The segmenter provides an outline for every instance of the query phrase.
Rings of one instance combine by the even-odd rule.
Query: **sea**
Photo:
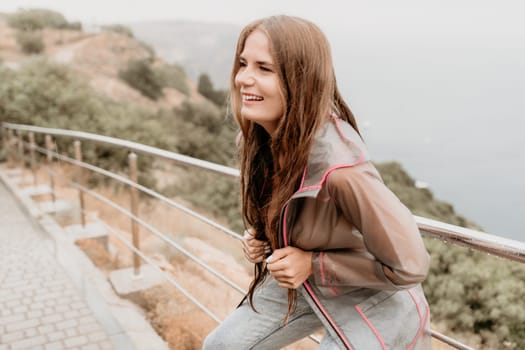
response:
[[[399,161],[413,178],[428,185],[436,198],[451,203],[457,213],[480,225],[485,232],[525,242],[525,40],[505,39],[433,41],[417,37],[393,41],[364,40],[346,35],[332,35],[331,39],[338,85],[356,117],[372,156],[377,161]]]

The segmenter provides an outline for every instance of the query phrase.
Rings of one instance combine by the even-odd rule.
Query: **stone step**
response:
[[[105,225],[98,221],[93,222],[88,222],[84,228],[81,224],[76,224],[67,226],[63,229],[66,231],[67,236],[73,240],[107,237],[108,231]]]
[[[33,186],[29,186],[21,189],[20,192],[24,195],[32,197],[34,196],[47,195],[52,193],[52,192],[51,188],[47,185],[41,185]]]
[[[50,213],[62,212],[71,210],[75,208],[75,203],[70,201],[62,200],[56,200],[55,202],[51,201],[47,201],[41,202],[39,204],[40,211],[47,214]]]

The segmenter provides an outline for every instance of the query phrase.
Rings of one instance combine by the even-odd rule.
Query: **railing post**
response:
[[[33,182],[34,186],[37,186],[36,162],[35,153],[35,140],[34,133],[30,131],[29,135],[29,139],[30,145],[29,149],[30,151],[30,161],[31,169],[33,177]]]
[[[130,180],[136,183],[138,182],[137,167],[137,155],[132,152],[128,155],[129,167],[129,174]],[[134,187],[130,185],[130,204],[131,212],[134,217],[138,217],[138,190]],[[139,235],[138,224],[134,218],[132,218],[131,221],[132,236],[133,246],[138,250],[140,250],[140,239]],[[140,276],[140,257],[134,252],[133,259],[134,273],[135,277]]]
[[[7,154],[8,155],[7,151],[8,149],[8,144],[7,131],[2,125],[1,129],[3,145],[3,147],[6,159],[8,160]],[[9,165],[9,162],[8,163]]]
[[[4,127],[2,126],[1,128],[3,145],[4,153],[7,163],[8,169],[10,164],[9,151],[9,141],[8,130]]]
[[[15,154],[14,143],[16,142],[12,128],[7,131],[8,133],[8,150],[7,148],[8,156],[8,163],[10,167],[13,167],[14,166],[15,158]]]
[[[85,210],[84,195],[82,189],[79,189],[79,198],[81,214],[81,219],[82,227],[85,228],[86,226]],[[74,141],[74,146],[75,158],[78,162],[82,162],[81,143],[79,140],[75,140],[77,141]],[[81,184],[82,174],[82,167],[79,165],[77,165],[76,174],[76,179],[75,179],[77,183]]]
[[[22,132],[19,129],[17,132],[17,137],[18,155],[19,159],[21,168],[24,169],[25,167],[24,151],[23,138]]]
[[[52,200],[53,205],[55,204],[56,200],[55,190],[54,177],[52,170],[53,159],[53,155],[52,153],[53,149],[53,145],[51,136],[46,134],[45,137],[46,153],[47,165],[48,173],[50,184]]]

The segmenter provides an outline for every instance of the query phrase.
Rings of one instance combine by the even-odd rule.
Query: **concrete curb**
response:
[[[49,215],[42,212],[32,198],[22,193],[14,181],[9,178],[5,171],[5,167],[0,166],[0,179],[18,201],[22,210],[53,240],[52,249],[55,258],[81,293],[96,319],[104,329],[116,349],[123,350],[136,349],[169,350],[168,345],[154,330],[146,319],[142,310],[130,301],[119,298],[114,292],[109,282],[102,272],[98,270],[84,253],[67,236],[67,232]]]

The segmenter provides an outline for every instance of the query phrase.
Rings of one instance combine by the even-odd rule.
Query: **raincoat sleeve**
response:
[[[361,250],[343,250],[314,252],[312,262],[313,274],[317,285],[332,286],[331,292],[337,294],[338,287],[362,287],[387,290],[391,290],[408,288],[423,281],[428,272],[430,258],[424,245],[418,228],[412,214],[384,184],[379,174],[372,164],[368,162],[368,166],[364,165],[334,170],[328,177],[326,187],[340,213],[355,226],[362,236],[365,248]]]

